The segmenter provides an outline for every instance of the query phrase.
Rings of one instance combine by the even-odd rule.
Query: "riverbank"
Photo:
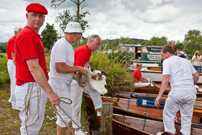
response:
[[[19,118],[19,113],[20,111],[12,109],[11,106],[11,105],[8,101],[8,100],[10,96],[10,84],[6,82],[6,86],[2,87],[0,86],[0,126],[1,135],[18,135],[20,134],[20,130],[21,122]],[[41,129],[39,135],[56,135],[56,127],[57,125],[55,124],[56,120],[55,114],[51,106],[52,106],[50,102],[48,101],[46,106],[46,110],[43,124]],[[70,124],[68,129],[66,133],[68,135],[75,135],[71,133],[72,130],[74,134],[74,130]],[[82,128],[86,129],[85,128],[85,123],[84,112],[82,108]]]

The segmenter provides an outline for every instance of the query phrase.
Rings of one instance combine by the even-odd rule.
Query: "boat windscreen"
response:
[[[162,47],[149,47],[148,45],[147,49],[150,53],[151,52],[161,53]]]

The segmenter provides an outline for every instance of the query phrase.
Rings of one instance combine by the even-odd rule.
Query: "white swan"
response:
[[[102,72],[98,70],[94,70],[92,73],[92,75],[96,75],[96,80],[92,79],[91,78],[89,83],[91,88],[97,91],[101,94],[104,94],[108,92],[108,91],[105,87],[106,84],[107,86],[106,79],[107,74],[106,73],[102,71]],[[102,80],[98,80],[98,79],[101,75],[102,76]]]
[[[104,94],[108,92],[108,91],[105,87],[106,84],[107,86],[106,79],[107,74],[106,73],[102,71],[102,72],[98,70],[94,70],[93,72],[93,63],[90,61],[89,61],[85,64],[84,68],[86,69],[86,75],[85,77],[82,73],[78,72],[77,71],[76,78],[77,83],[78,81],[79,86],[84,87],[88,85],[89,83],[89,86],[93,89],[97,91],[101,94]],[[96,80],[92,79],[92,75],[96,75]],[[101,75],[102,76],[102,80],[98,80],[98,79]]]

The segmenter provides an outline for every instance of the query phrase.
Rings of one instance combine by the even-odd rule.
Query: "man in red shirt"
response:
[[[73,123],[72,124],[73,128],[75,128],[75,134],[84,135],[81,131],[79,127],[81,127],[80,119],[81,117],[81,107],[82,97],[83,91],[88,94],[89,94],[94,104],[95,108],[96,111],[97,109],[97,115],[100,116],[101,114],[102,102],[101,98],[100,93],[93,89],[88,85],[87,86],[83,88],[79,86],[77,82],[74,80],[73,80],[70,87],[71,91],[72,107],[72,117],[74,121],[78,124],[78,126]],[[101,43],[101,39],[98,35],[94,35],[90,37],[89,36],[88,43],[82,46],[81,46],[74,51],[74,57],[75,59],[74,66],[80,66],[84,67],[85,64],[89,61],[90,61],[91,52],[92,52],[96,51],[99,47]],[[100,79],[102,79],[101,77]]]
[[[23,28],[17,27],[15,28],[14,29],[14,36],[10,38],[8,42],[7,43],[7,49],[6,47],[8,61],[7,63],[7,67],[10,79],[10,99],[8,100],[12,105],[12,109],[17,109],[18,111],[17,105],[16,107],[15,91],[15,87],[16,83],[15,74],[16,72],[14,58],[14,45],[16,37],[21,30]]]
[[[142,78],[141,71],[140,71],[142,68],[142,64],[141,63],[137,63],[136,65],[136,69],[134,71],[133,76],[133,80],[136,82],[148,82],[148,79],[144,78]]]
[[[60,99],[57,94],[54,93],[47,80],[47,72],[44,48],[39,34],[38,33],[43,24],[45,20],[45,17],[48,13],[47,9],[44,6],[37,3],[33,3],[28,5],[26,9],[27,13],[26,16],[27,22],[27,26],[20,32],[16,38],[15,45],[15,50],[16,72],[16,86],[15,90],[16,96],[16,101],[17,107],[19,107],[21,111],[19,115],[22,122],[20,130],[22,135],[28,135],[26,134],[34,135],[38,134],[43,122],[46,104],[47,100],[47,95],[52,105],[60,105]]]

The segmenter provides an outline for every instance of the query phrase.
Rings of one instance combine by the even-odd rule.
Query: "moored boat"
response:
[[[145,78],[149,78],[155,83],[160,84],[163,78],[162,71],[161,72],[161,67],[147,67],[142,69],[141,70],[142,76]],[[197,85],[202,85],[202,75],[200,72],[199,76],[200,75]],[[131,69],[131,71],[134,71],[134,69]]]
[[[141,106],[139,106],[139,112],[137,111],[132,111],[135,110],[131,108],[136,108],[134,102],[136,102],[137,101],[132,99],[128,99],[109,97],[102,97],[103,102],[110,102],[114,103],[113,112],[113,121],[112,119],[113,125],[113,134],[117,135],[121,135],[125,134],[130,135],[145,135],[154,134],[160,131],[163,131],[163,121],[161,117],[154,117],[150,115],[153,113],[153,115],[158,113],[160,108],[157,109],[157,111],[151,110],[149,108],[145,108]],[[202,129],[201,124],[194,124],[191,129],[192,135],[197,135],[202,134]],[[92,101],[90,97],[86,95],[84,95],[85,98],[89,107],[94,111],[94,107]],[[180,128],[180,123],[176,121],[175,123],[176,131],[179,132]],[[141,113],[141,109],[143,112],[145,113]],[[178,118],[175,119],[178,120]]]
[[[159,85],[155,83],[149,83],[148,85],[144,86],[139,86],[133,85],[132,88],[133,92],[143,93],[158,94],[160,89],[160,85]],[[200,97],[202,97],[202,88],[199,88],[199,92],[198,90],[197,95],[198,99]],[[164,95],[168,95],[169,91],[170,93],[171,88],[167,87],[165,91],[164,90]],[[119,89],[117,88],[119,87],[115,88],[114,89]],[[120,90],[116,90],[118,91]]]
[[[150,107],[137,105],[137,99],[122,98],[116,97],[102,97],[102,101],[105,102],[112,102],[114,104],[114,108],[113,109],[115,113],[132,116],[135,116],[132,114],[144,114],[146,116],[150,116],[156,118],[162,118],[163,112],[163,108],[161,107]],[[193,113],[192,122],[192,123],[201,124],[201,122],[200,120],[202,116],[202,106],[197,106],[197,111]],[[86,100],[89,106],[93,106],[93,105],[92,101],[90,97],[86,95],[84,95],[84,97]],[[175,120],[177,122],[181,122],[180,112],[177,112]],[[121,109],[119,110],[115,109],[115,107]]]
[[[143,131],[151,134],[155,134],[159,132],[163,132],[164,130],[163,121],[148,119],[150,118],[143,118],[127,116],[127,115],[114,114],[113,116],[113,120],[119,121],[119,123],[123,123],[125,125],[129,126],[134,129],[138,130],[142,130]],[[192,125],[191,130],[191,135],[198,135],[202,134],[202,129],[201,127],[196,125]],[[178,133],[180,132],[181,124],[179,123],[175,123],[176,133]],[[113,125],[114,128],[116,128],[118,127]]]

